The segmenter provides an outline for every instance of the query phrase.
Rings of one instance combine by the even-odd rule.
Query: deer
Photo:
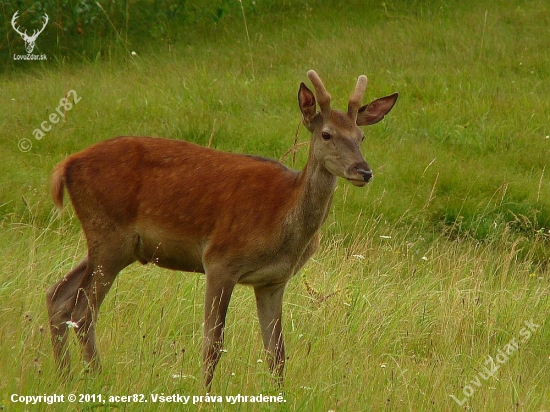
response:
[[[232,292],[237,284],[251,286],[254,291],[261,334],[270,373],[281,385],[286,358],[282,327],[282,302],[286,285],[320,246],[319,231],[329,212],[338,176],[358,187],[366,186],[374,174],[359,150],[365,135],[359,127],[378,123],[392,109],[398,97],[397,93],[360,105],[368,82],[365,75],[359,76],[346,113],[331,109],[331,98],[317,73],[311,69],[307,74],[315,90],[315,95],[302,81],[297,94],[303,125],[311,134],[307,163],[302,171],[294,171],[277,161],[261,157],[219,151],[180,140],[148,137],[119,137],[97,143],[67,158],[54,167],[51,179],[51,192],[54,203],[61,212],[65,188],[84,232],[88,249],[87,256],[63,278],[47,289],[46,297],[54,359],[62,375],[70,374],[70,356],[68,350],[68,329],[75,329],[84,359],[90,370],[101,371],[95,333],[100,306],[120,271],[134,262],[149,263],[176,271],[204,273],[205,279],[204,330],[202,357],[204,386],[209,389],[223,349],[225,320]]]
[[[47,13],[42,17],[43,21],[43,25],[41,29],[37,30],[33,30],[33,34],[30,36],[28,35],[26,30],[23,32],[20,31],[20,27],[16,26],[16,22],[18,18],[18,11],[16,11],[12,17],[11,24],[16,33],[18,33],[24,41],[27,54],[31,54],[34,49],[36,40],[45,28],[49,20]]]

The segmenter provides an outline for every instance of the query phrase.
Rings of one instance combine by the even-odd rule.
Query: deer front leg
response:
[[[275,376],[281,386],[283,382],[283,374],[285,359],[285,352],[281,321],[282,313],[282,302],[286,283],[281,284],[264,286],[265,285],[254,287],[258,314],[264,346],[267,352],[269,365],[271,373]]]
[[[235,285],[233,281],[223,280],[218,276],[207,273],[206,285],[205,308],[204,333],[203,350],[203,373],[205,382],[205,386],[209,391],[215,369],[219,360],[223,346],[225,320],[228,307],[232,292]]]

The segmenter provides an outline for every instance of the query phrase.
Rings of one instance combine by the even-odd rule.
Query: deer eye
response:
[[[326,132],[322,132],[322,138],[325,140],[329,140],[331,137],[330,133]]]
[[[365,140],[365,136],[363,135],[361,139],[361,143],[362,142]]]

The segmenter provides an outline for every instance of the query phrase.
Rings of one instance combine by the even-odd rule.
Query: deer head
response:
[[[16,11],[13,16],[11,22],[12,26],[17,33],[21,36],[25,43],[25,47],[28,54],[31,54],[35,46],[35,42],[40,33],[44,30],[49,20],[47,13],[42,17],[43,21],[43,27],[39,30],[34,30],[31,36],[27,35],[26,29],[24,32],[21,32],[19,27],[16,26],[16,21],[18,17],[18,11]]]
[[[311,148],[311,156],[321,165],[333,175],[343,177],[356,186],[363,186],[370,181],[373,175],[372,171],[364,159],[359,149],[360,144],[364,139],[364,133],[358,126],[372,125],[380,121],[393,107],[398,97],[397,93],[377,99],[367,105],[361,106],[362,99],[367,85],[367,78],[363,75],[359,76],[355,89],[349,99],[347,114],[330,108],[331,96],[325,88],[321,80],[315,71],[309,70],[308,77],[315,88],[315,96],[302,82],[299,89],[298,98],[303,117],[303,124],[312,133]],[[317,102],[320,109],[319,113],[316,108]]]

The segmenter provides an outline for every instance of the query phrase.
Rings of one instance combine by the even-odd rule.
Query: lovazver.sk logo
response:
[[[49,20],[47,13],[42,18],[43,24],[42,28],[38,30],[33,30],[33,35],[28,35],[26,29],[22,32],[19,26],[17,26],[16,21],[19,18],[18,11],[16,11],[13,16],[11,22],[12,26],[16,33],[18,33],[25,42],[25,46],[27,53],[26,55],[20,55],[14,54],[13,57],[14,60],[48,60],[45,54],[38,55],[32,53],[34,49],[36,40],[45,28]]]

